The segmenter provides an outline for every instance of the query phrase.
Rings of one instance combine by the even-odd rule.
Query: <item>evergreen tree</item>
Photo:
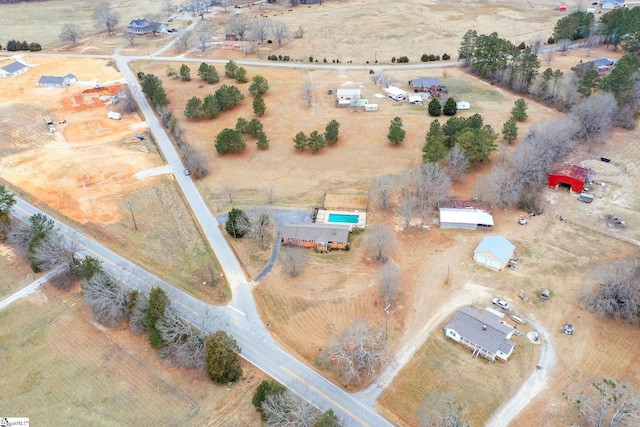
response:
[[[395,117],[391,122],[389,129],[388,137],[389,141],[397,145],[404,141],[405,135],[406,137],[406,132],[403,128],[403,123],[401,117]]]
[[[190,69],[186,64],[182,64],[179,71],[182,81],[189,81],[191,80],[190,73]]]
[[[515,104],[511,112],[513,118],[518,121],[522,121],[526,120],[528,116],[527,112],[528,106],[527,102],[522,98],[520,98],[515,101]]]
[[[238,67],[236,62],[232,60],[230,60],[226,63],[225,68],[225,75],[230,78],[235,78]]]
[[[252,83],[249,88],[249,93],[253,96],[259,95],[263,95],[269,90],[269,86],[268,82],[262,75],[257,75],[252,78]]]
[[[498,149],[496,142],[498,136],[489,124],[480,129],[476,129],[468,128],[464,129],[460,135],[456,137],[456,142],[462,149],[470,162],[484,162],[489,160],[490,153]]]
[[[238,67],[235,74],[235,78],[237,83],[247,83],[248,81],[247,72],[245,68],[243,67]]]
[[[272,379],[264,380],[258,385],[252,399],[252,404],[260,414],[263,421],[266,421],[266,414],[262,407],[262,403],[270,396],[279,394],[285,391],[287,388],[283,385],[277,381]]]
[[[149,306],[147,311],[145,314],[144,325],[145,329],[149,334],[149,340],[151,345],[155,348],[161,348],[164,344],[157,326],[158,321],[162,318],[169,303],[169,298],[165,291],[158,287],[153,287],[150,292],[149,297]]]
[[[442,127],[437,119],[431,123],[429,132],[426,133],[425,138],[425,144],[423,148],[423,160],[425,163],[437,161],[445,157],[447,153],[447,149],[444,143],[444,134],[442,131]]]
[[[315,423],[314,427],[343,427],[343,424],[341,423],[339,418],[331,408],[323,413],[319,419]]]
[[[218,116],[220,112],[220,107],[219,103],[217,99],[214,94],[210,94],[204,97],[202,108],[202,116],[209,119],[214,118]]]
[[[249,122],[247,124],[244,129],[244,133],[246,133],[254,137],[258,137],[259,134],[263,132],[263,125],[260,121],[260,120],[254,118]]]
[[[239,117],[237,120],[235,127],[235,130],[241,133],[245,133],[245,130],[248,124],[248,121],[242,117]]]
[[[294,143],[294,147],[296,150],[300,150],[302,151],[306,147],[308,142],[308,138],[304,132],[301,131],[297,133],[293,139]]]
[[[224,154],[231,153],[236,154],[241,152],[246,149],[246,139],[242,135],[242,134],[234,129],[229,128],[225,128],[217,135],[215,141],[215,145],[216,151],[220,154]]]
[[[457,104],[454,98],[453,97],[449,97],[445,103],[444,107],[443,108],[443,114],[447,116],[454,116],[457,112]]]
[[[208,337],[206,344],[207,355],[206,360],[206,371],[211,380],[217,383],[223,384],[233,382],[242,377],[242,369],[238,354],[242,351],[234,339],[225,332],[220,330]]]
[[[509,144],[517,138],[518,132],[518,128],[515,119],[511,118],[504,123],[502,130],[503,138]]]
[[[201,64],[198,69],[198,76],[203,80],[207,80],[208,71],[210,66],[209,65],[205,63],[201,63]]]
[[[220,78],[219,74],[217,70],[214,66],[209,66],[207,72],[206,76],[206,80],[208,84],[213,84],[219,82]]]
[[[307,145],[314,154],[318,151],[322,149],[326,146],[326,142],[323,135],[318,132],[319,131],[313,130],[310,134],[307,141]]]
[[[261,131],[261,132],[258,133],[257,137],[257,141],[256,145],[259,150],[265,150],[269,148],[269,141],[265,133]]]
[[[153,94],[152,104],[157,108],[163,107],[168,105],[170,102],[164,89],[162,86],[158,86],[160,87],[157,87]]]
[[[6,223],[10,218],[10,214],[16,202],[14,194],[7,190],[4,185],[0,185],[0,235],[3,223]]]
[[[440,102],[437,98],[434,98],[429,102],[428,107],[428,114],[433,117],[441,116],[442,112],[442,106]]]
[[[584,97],[588,97],[592,94],[592,90],[599,80],[599,74],[597,70],[589,69],[579,81],[578,84],[577,92],[584,96]]]
[[[240,238],[244,236],[248,230],[246,225],[249,224],[249,218],[243,210],[235,208],[232,208],[228,215],[228,218],[225,224],[225,229],[229,234],[231,236],[235,238]]]
[[[266,110],[266,105],[262,96],[258,94],[254,97],[253,102],[253,110],[255,115],[261,116],[265,114]]]
[[[193,119],[200,119],[203,115],[203,103],[201,99],[195,96],[194,96],[188,100],[185,109],[184,113],[185,117]]]
[[[324,137],[328,144],[332,145],[338,142],[339,130],[340,124],[333,118],[326,126],[325,130]]]

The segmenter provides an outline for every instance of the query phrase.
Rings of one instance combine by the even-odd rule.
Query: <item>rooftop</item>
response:
[[[588,169],[575,165],[571,165],[563,164],[555,168],[550,173],[550,175],[554,175],[565,176],[570,177],[583,182],[586,182],[588,174]]]
[[[484,238],[474,251],[474,253],[485,252],[490,252],[506,265],[513,253],[515,246],[505,238],[499,235],[495,235],[493,236],[488,236]]]
[[[13,73],[24,68],[27,68],[27,65],[24,64],[16,61],[16,62],[11,63],[1,68],[5,71],[9,73]]]
[[[347,242],[348,240],[350,226],[346,224],[318,223],[298,223],[296,224],[288,224],[284,226],[282,233],[282,238],[305,240],[327,243],[328,242]]]
[[[490,213],[479,209],[471,208],[464,208],[460,209],[452,208],[439,208],[440,216],[440,222],[470,224],[494,225],[493,218]]]
[[[514,331],[513,327],[500,322],[500,317],[486,310],[479,310],[469,306],[461,308],[454,316],[446,328],[455,330],[459,335],[481,346],[495,355],[499,350],[508,354],[515,345],[509,338]]]

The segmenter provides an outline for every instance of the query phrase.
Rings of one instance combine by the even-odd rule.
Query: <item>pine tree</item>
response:
[[[326,142],[323,135],[318,132],[319,131],[314,130],[310,134],[307,141],[307,145],[311,150],[314,154],[326,146]]]
[[[202,112],[202,117],[209,119],[214,118],[218,116],[220,112],[220,107],[219,103],[217,99],[213,94],[210,94],[205,97],[203,101]]]
[[[301,131],[297,133],[293,139],[294,143],[294,149],[299,150],[303,151],[306,146],[307,146],[308,138],[305,134],[305,133]]]
[[[247,83],[248,81],[247,72],[245,68],[243,67],[238,67],[235,74],[235,78],[237,83]]]
[[[207,355],[206,360],[206,371],[211,380],[217,383],[223,384],[233,382],[242,377],[242,369],[238,354],[242,351],[234,339],[225,332],[220,330],[208,337],[206,344]]]
[[[518,132],[518,128],[515,119],[511,118],[504,123],[502,130],[503,138],[509,144],[517,138]]]
[[[200,119],[203,115],[203,103],[201,99],[195,96],[188,100],[185,109],[184,113],[185,117],[193,119]]]
[[[207,77],[210,65],[209,67],[209,65],[205,63],[201,63],[201,64],[198,69],[198,76],[203,80],[207,80]]]
[[[258,133],[257,137],[257,141],[256,145],[259,150],[265,150],[269,148],[269,141],[265,133],[261,131],[261,132]]]
[[[428,114],[433,117],[441,116],[442,112],[442,106],[440,102],[437,98],[434,98],[429,102],[428,107]]]
[[[339,130],[340,124],[333,118],[326,126],[325,130],[324,137],[328,144],[331,145],[335,144],[338,140]]]
[[[445,103],[444,107],[443,108],[443,114],[449,116],[454,116],[457,112],[457,104],[454,98],[453,97],[449,97]]]
[[[249,88],[250,94],[254,96],[259,95],[263,95],[269,90],[269,86],[268,82],[262,75],[257,75],[252,78],[252,83]]]
[[[527,102],[522,98],[520,98],[515,101],[515,104],[511,112],[513,118],[518,121],[522,121],[526,120],[528,116],[527,112],[528,106]]]
[[[225,66],[225,75],[230,78],[235,78],[238,67],[235,61],[231,60],[229,60]]]
[[[258,94],[254,97],[253,104],[253,110],[255,115],[261,116],[265,114],[266,110],[266,105],[263,98],[260,94]]]
[[[186,64],[182,64],[180,68],[180,74],[182,81],[189,81],[191,80],[190,73],[190,69]]]
[[[389,141],[397,145],[404,141],[405,135],[406,137],[406,132],[403,128],[403,123],[401,117],[395,117],[391,122],[389,129],[388,137]]]
[[[425,144],[423,148],[423,160],[425,163],[438,161],[447,155],[447,149],[444,143],[444,134],[441,125],[437,119],[431,123],[429,132],[426,133],[425,138]]]

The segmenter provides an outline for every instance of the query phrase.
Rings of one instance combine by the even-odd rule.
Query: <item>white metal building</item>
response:
[[[493,230],[494,222],[491,214],[483,210],[472,208],[439,208],[440,224],[440,228],[457,229],[480,230]]]
[[[400,101],[404,100],[408,98],[408,93],[405,91],[397,87],[391,86],[385,89],[386,94],[387,93],[388,97],[396,101]]]
[[[473,259],[478,264],[494,270],[501,270],[506,267],[514,253],[515,246],[505,238],[499,235],[489,236],[484,238],[474,251]]]
[[[336,91],[337,100],[338,102],[346,100],[349,101],[356,99],[360,99],[362,95],[361,89],[355,88],[341,88]]]

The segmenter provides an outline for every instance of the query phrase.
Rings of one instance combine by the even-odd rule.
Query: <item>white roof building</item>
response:
[[[361,89],[357,88],[341,88],[336,90],[337,101],[343,100],[360,99],[362,95],[362,93]]]
[[[491,214],[483,210],[474,208],[439,208],[440,216],[440,228],[477,230],[490,230],[494,227],[494,222]]]

